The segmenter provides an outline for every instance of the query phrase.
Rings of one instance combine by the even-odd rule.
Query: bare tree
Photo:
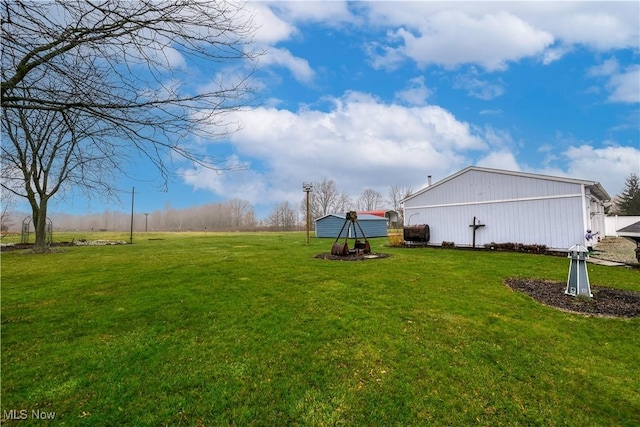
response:
[[[13,194],[4,188],[0,188],[0,232],[5,232],[9,230],[9,227],[13,225],[11,216],[13,210],[15,206],[15,199]]]
[[[2,145],[2,188],[16,195],[26,198],[30,205],[36,233],[35,249],[40,251],[45,249],[47,243],[46,234],[47,209],[49,200],[56,194],[72,186],[83,189],[88,193],[110,194],[111,183],[115,181],[113,172],[118,169],[116,143],[104,144],[103,139],[108,133],[96,118],[81,115],[77,110],[33,109],[16,107],[2,110],[2,131],[9,143]]]
[[[406,198],[414,192],[410,186],[403,187],[396,185],[391,185],[389,189],[388,196],[388,202],[392,210],[398,212],[400,218],[403,218],[403,209],[401,205],[401,201]]]
[[[325,180],[321,182],[313,184],[313,190],[310,194],[310,211],[311,221],[331,213],[338,213],[343,212],[350,207],[351,203],[350,197],[345,193],[341,193],[333,180]],[[303,214],[303,220],[306,220],[306,194],[300,204],[300,210]]]
[[[248,221],[249,217],[253,218],[253,208],[249,201],[235,198],[230,200],[226,204],[228,205],[230,212],[229,211],[231,226],[234,227],[240,227],[249,226]]]
[[[59,0],[43,3],[30,1],[2,0],[2,66],[1,95],[3,131],[10,136],[11,144],[2,145],[2,187],[29,201],[36,230],[36,249],[45,250],[45,229],[48,201],[67,185],[111,195],[115,184],[105,169],[122,174],[129,173],[124,160],[132,156],[143,157],[155,165],[165,183],[171,174],[171,160],[181,158],[202,166],[215,169],[231,168],[219,158],[209,156],[191,143],[193,137],[208,139],[224,137],[238,128],[226,119],[228,113],[250,104],[252,66],[246,67],[257,55],[250,49],[253,30],[251,18],[240,3],[211,0],[180,0],[154,1],[100,0],[93,2],[77,0]],[[225,78],[223,68],[231,63],[245,66],[239,77]],[[198,70],[206,68],[211,80],[198,79]],[[24,183],[19,187],[15,183],[16,169]]]
[[[345,193],[339,191],[333,180],[325,180],[319,183],[317,182],[313,184],[313,190],[309,196],[309,212],[311,229],[315,226],[314,220],[332,213],[343,213],[351,208],[351,198]],[[299,204],[299,211],[302,217],[302,222],[306,224],[306,217],[307,213],[306,204],[306,194]]]
[[[365,189],[358,199],[358,209],[360,210],[371,211],[379,209],[383,201],[383,197],[381,193],[372,189]]]
[[[338,197],[334,204],[332,211],[334,213],[344,213],[352,209],[352,201],[350,196],[345,193],[339,193]]]
[[[296,212],[289,204],[289,202],[285,202],[275,205],[274,207],[267,217],[267,224],[271,227],[278,230],[287,230],[287,231],[295,229],[297,222],[297,217]]]

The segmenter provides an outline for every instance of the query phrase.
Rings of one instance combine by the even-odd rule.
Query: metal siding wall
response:
[[[316,221],[316,237],[323,237],[336,238],[342,227],[344,223],[344,219],[339,217],[331,216],[326,217]],[[344,237],[346,233],[346,226],[341,235],[341,237]]]
[[[425,192],[405,204],[405,213],[412,225],[429,224],[431,236],[430,243],[438,245],[445,241],[453,242],[457,245],[472,245],[473,231],[470,226],[474,216],[485,225],[476,231],[476,247],[489,243],[506,243],[543,244],[552,249],[566,249],[574,244],[583,242],[582,211],[581,185],[575,183],[472,170]],[[542,199],[526,200],[517,199],[537,197]],[[573,195],[549,199],[544,197]],[[450,204],[459,204],[452,206],[442,206]]]
[[[367,237],[383,237],[387,235],[386,224],[386,218],[381,220],[360,220],[358,221]],[[360,234],[360,230],[358,228],[358,235]]]
[[[429,224],[431,236],[430,244],[439,245],[446,240],[460,246],[471,246],[473,241],[473,231],[471,226],[474,215],[484,227],[476,229],[476,246],[480,247],[488,243],[506,243],[543,244],[552,249],[565,249],[581,241],[582,231],[579,219],[581,214],[580,197],[536,200],[459,206],[426,208],[420,209],[420,222],[411,221],[415,224]]]
[[[520,176],[471,170],[449,181],[430,189],[406,203],[405,207],[481,202],[510,199],[567,195],[568,194],[580,194],[580,185],[576,184],[539,178],[521,177]]]
[[[337,238],[338,234],[343,226],[345,221],[344,218],[333,216],[328,216],[317,221],[316,222],[316,237],[322,237]],[[385,218],[379,218],[381,219],[369,220],[362,219],[358,221],[367,237],[383,237],[387,235]],[[346,235],[348,227],[351,231],[349,237],[352,238],[353,228],[349,222],[342,232],[340,236],[343,239]],[[362,237],[359,229],[357,229],[358,237]]]

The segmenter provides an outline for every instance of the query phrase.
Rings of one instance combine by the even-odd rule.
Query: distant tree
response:
[[[251,222],[254,220],[253,208],[250,202],[245,200],[235,198],[230,200],[225,203],[229,208],[230,220],[232,227],[249,227],[254,225]]]
[[[617,210],[620,215],[636,216],[640,215],[640,180],[637,174],[631,173],[627,178],[622,193],[617,196]]]
[[[310,194],[310,221],[312,225],[314,220],[332,213],[345,213],[351,206],[351,199],[347,194],[339,191],[333,180],[323,180],[325,181],[313,183],[313,188]],[[304,195],[299,206],[299,210],[302,214],[303,222],[306,222],[306,195]]]
[[[391,209],[398,212],[400,207],[400,201],[402,200],[401,189],[398,185],[390,185],[387,195],[387,201]]]
[[[402,209],[401,201],[411,195],[414,192],[410,186],[403,187],[396,185],[391,185],[389,189],[388,197],[388,201],[391,207],[394,211],[398,212],[399,216],[399,222],[402,222],[402,218],[404,217],[403,207]]]
[[[0,186],[0,231],[4,232],[8,231],[12,225],[12,211],[15,206],[15,198],[13,194]]]
[[[376,210],[380,208],[383,201],[383,195],[379,192],[375,190],[371,189],[365,189],[358,199],[357,205],[359,210],[371,211]]]
[[[312,218],[318,218],[326,215],[330,213],[334,213],[340,198],[340,194],[334,181],[325,179],[324,181],[318,183],[314,183],[313,190],[310,196],[310,207]]]
[[[30,202],[36,237],[34,250],[46,250],[47,203],[64,187],[83,188],[94,194],[111,195],[116,181],[112,175],[129,173],[125,160],[131,156],[145,158],[154,164],[165,182],[171,173],[170,164],[176,156],[211,169],[229,169],[223,159],[212,158],[187,143],[192,135],[208,138],[224,137],[237,128],[226,120],[227,113],[246,106],[249,101],[251,68],[233,78],[222,78],[222,67],[230,63],[247,63],[257,56],[249,47],[254,30],[251,16],[243,10],[243,3],[212,0],[133,1],[127,0],[54,0],[46,2],[1,0],[1,82],[2,129],[9,142],[2,144],[1,169],[2,187]],[[194,65],[207,70],[212,81],[194,87]]]
[[[258,224],[253,207],[250,207],[252,208],[244,213],[243,223],[243,227],[250,229],[254,229]]]
[[[294,230],[297,225],[297,218],[296,211],[290,206],[289,202],[283,202],[274,206],[274,207],[267,217],[267,225],[272,228],[278,230],[285,230],[287,231]]]

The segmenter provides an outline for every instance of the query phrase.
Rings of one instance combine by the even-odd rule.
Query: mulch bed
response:
[[[566,283],[526,278],[510,278],[505,281],[506,285],[515,291],[521,292],[530,296],[540,303],[565,311],[592,316],[632,318],[640,316],[640,293],[636,292],[603,287],[591,286],[592,298],[581,296],[575,297],[564,293],[566,289]]]
[[[386,258],[391,255],[384,253],[372,253],[364,255],[365,254],[350,254],[346,256],[333,255],[330,253],[322,253],[315,256],[315,258],[321,259],[343,261],[360,261],[374,259]]]
[[[0,251],[4,252],[8,251],[21,250],[31,249],[33,248],[33,244],[25,244],[18,243],[14,244],[4,245],[0,246]]]

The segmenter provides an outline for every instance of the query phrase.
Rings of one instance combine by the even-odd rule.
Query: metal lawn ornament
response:
[[[593,297],[591,292],[586,264],[586,260],[588,259],[588,251],[586,247],[577,244],[569,248],[568,258],[570,258],[570,264],[566,292],[564,293],[572,296],[585,295],[589,297]]]
[[[348,211],[345,216],[345,221],[331,249],[331,254],[339,256],[371,254],[371,248],[364,231],[358,221],[357,214],[355,211]],[[350,234],[350,230],[353,230],[353,236],[355,240],[354,248],[350,250],[348,244],[348,239]],[[342,235],[343,231],[345,231],[345,226],[346,228],[344,243],[338,243],[338,241]],[[356,226],[360,229],[361,235],[364,239],[364,241],[359,240],[356,228]]]

